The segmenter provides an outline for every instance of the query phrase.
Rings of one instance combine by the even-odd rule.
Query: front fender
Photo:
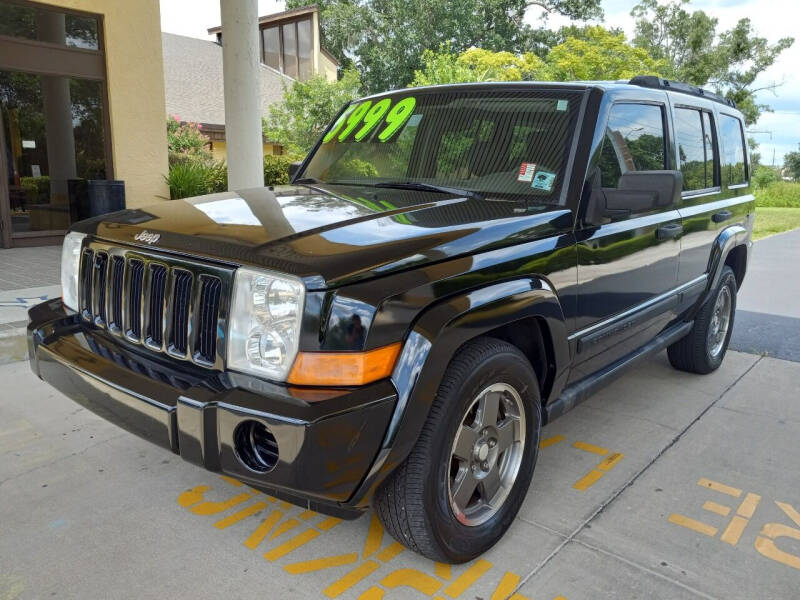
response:
[[[537,317],[544,320],[549,330],[554,355],[555,371],[554,383],[548,395],[549,399],[557,397],[564,385],[570,359],[565,318],[557,296],[548,282],[540,278],[522,278],[499,283],[454,296],[435,304],[422,313],[406,341],[392,378],[398,392],[398,401],[380,451],[369,473],[349,504],[358,505],[368,502],[379,485],[408,455],[415,445],[426,419],[446,368],[459,348],[466,342],[496,328],[530,317]]]

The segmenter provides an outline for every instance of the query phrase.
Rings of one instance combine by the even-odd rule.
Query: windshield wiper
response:
[[[472,199],[483,200],[483,195],[475,191],[464,189],[454,188],[426,183],[420,182],[406,182],[398,181],[396,182],[381,182],[373,184],[374,187],[399,189],[403,189],[443,193],[470,198]]]
[[[298,184],[314,184],[321,183],[320,181],[313,177],[304,177],[293,182],[291,183]]]

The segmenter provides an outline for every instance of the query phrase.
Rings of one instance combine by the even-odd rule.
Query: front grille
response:
[[[209,368],[221,368],[223,364],[224,343],[223,313],[227,306],[226,294],[230,287],[232,270],[186,259],[174,259],[156,254],[93,243],[82,254],[80,277],[80,311],[84,319],[130,343],[143,346],[151,351],[162,353]]]

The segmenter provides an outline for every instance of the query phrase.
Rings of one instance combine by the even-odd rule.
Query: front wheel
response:
[[[537,456],[541,424],[540,396],[537,380],[529,361],[515,346],[494,338],[479,338],[465,345],[448,366],[420,437],[413,451],[381,487],[375,497],[376,512],[389,533],[409,548],[434,560],[453,563],[469,561],[492,547],[511,525],[528,490]]]

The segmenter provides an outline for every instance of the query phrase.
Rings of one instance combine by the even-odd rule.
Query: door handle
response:
[[[660,240],[674,239],[681,235],[683,228],[681,224],[675,223],[663,225],[656,229],[656,238]]]
[[[728,210],[723,210],[712,215],[712,221],[716,223],[720,223],[725,221],[729,219],[733,216],[732,212]]]

